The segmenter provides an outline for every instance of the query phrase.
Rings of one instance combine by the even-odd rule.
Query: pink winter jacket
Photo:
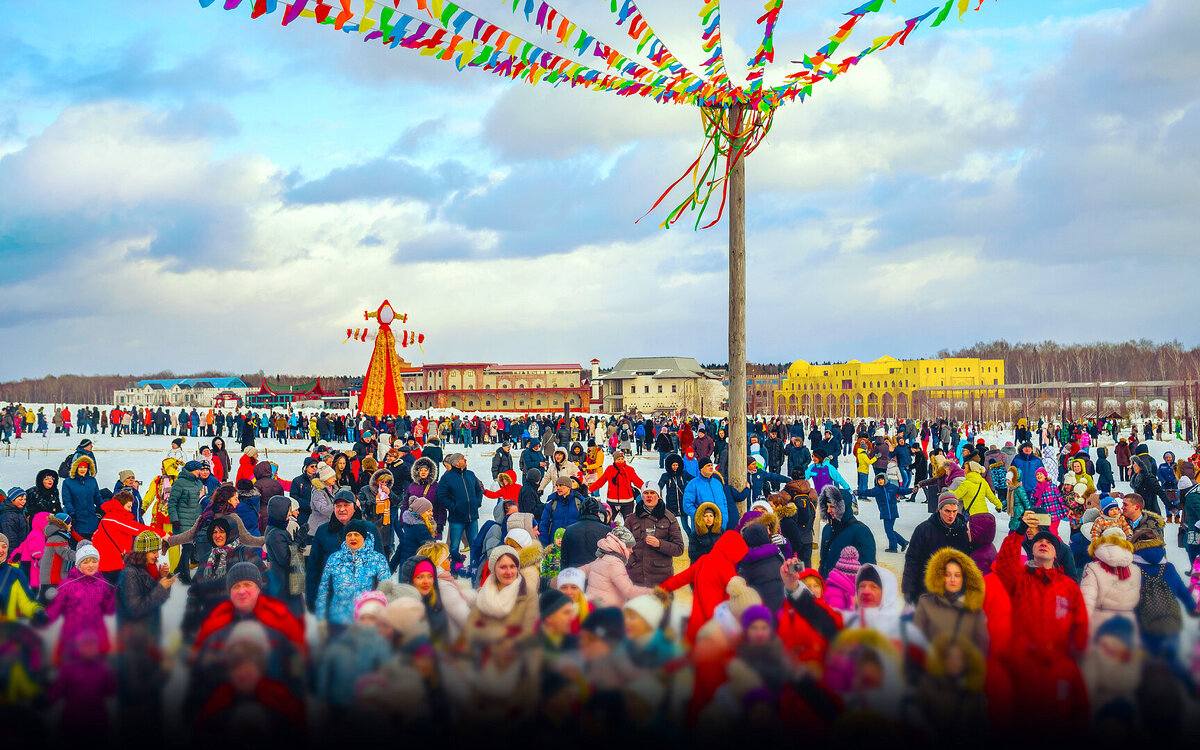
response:
[[[853,577],[835,567],[827,576],[823,599],[831,607],[840,611],[852,611],[855,607],[855,582]]]
[[[652,593],[653,589],[635,585],[630,578],[624,561],[616,555],[605,554],[593,562],[580,567],[587,576],[586,597],[600,607],[613,607],[622,608],[629,599],[645,594]]]

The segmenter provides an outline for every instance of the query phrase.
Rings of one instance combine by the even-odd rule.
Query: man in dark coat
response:
[[[317,475],[319,461],[315,458],[309,456],[304,459],[302,473],[293,479],[288,492],[289,496],[297,502],[299,511],[298,520],[301,525],[307,524],[311,511],[311,503],[312,481]]]
[[[581,502],[579,519],[566,527],[563,537],[561,549],[561,568],[579,567],[595,560],[598,542],[611,532],[611,527],[600,519],[601,507],[597,499],[588,497]]]
[[[438,504],[447,511],[447,516],[449,529],[447,540],[455,568],[462,564],[461,537],[466,531],[468,543],[478,535],[478,513],[482,500],[482,485],[474,473],[466,468],[468,462],[462,453],[452,453],[445,458],[450,467],[438,483],[437,500]],[[474,564],[478,561],[470,561]]]
[[[950,547],[969,555],[971,550],[966,520],[960,514],[959,498],[946,489],[939,497],[938,510],[914,529],[906,553],[901,589],[903,594],[908,601],[915,603],[925,590],[925,569],[931,557],[940,549]]]
[[[821,531],[819,572],[823,577],[827,576],[837,562],[844,547],[854,547],[857,551],[860,563],[876,563],[876,544],[871,530],[864,524],[856,519],[852,509],[846,505],[841,489],[835,485],[828,485],[821,490],[819,497],[819,506],[825,523]]]
[[[510,446],[506,443],[502,443],[497,448],[493,457],[491,468],[491,473],[494,481],[498,481],[498,477],[500,474],[513,469],[513,461]]]
[[[650,587],[659,585],[673,574],[673,557],[683,554],[684,548],[682,532],[675,515],[666,508],[658,493],[658,488],[648,481],[642,488],[639,502],[632,516],[627,519],[627,526],[634,536],[635,544],[627,565],[630,578],[635,585]]]

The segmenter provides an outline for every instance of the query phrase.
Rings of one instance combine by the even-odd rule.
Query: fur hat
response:
[[[136,553],[147,553],[160,550],[161,546],[161,539],[153,530],[146,530],[138,534],[134,541],[132,551]]]
[[[579,588],[581,592],[586,590],[586,576],[580,568],[568,567],[559,571],[557,578],[556,584],[559,588],[564,585],[574,585]]]
[[[423,636],[428,636],[429,630],[426,620],[426,609],[420,598],[414,599],[403,595],[389,603],[381,610],[380,618],[399,635],[405,644]]]
[[[747,584],[746,580],[740,576],[734,576],[729,581],[726,587],[726,591],[729,596],[729,608],[735,619],[739,620],[746,609],[756,604],[762,605],[763,601],[761,595]]]

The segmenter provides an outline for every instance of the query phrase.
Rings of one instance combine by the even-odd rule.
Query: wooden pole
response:
[[[745,263],[745,168],[744,159],[738,158],[731,164],[728,183],[729,201],[729,266],[728,279],[729,291],[728,338],[730,391],[729,398],[729,454],[727,483],[740,492],[745,487],[747,458],[746,409],[746,338],[745,315],[746,284]],[[744,113],[742,104],[734,103],[729,109],[729,128],[736,133],[741,129]],[[737,153],[740,144],[736,139],[730,146],[731,158]]]

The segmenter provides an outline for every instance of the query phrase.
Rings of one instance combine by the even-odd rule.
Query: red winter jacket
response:
[[[737,575],[736,566],[747,553],[748,548],[740,533],[732,530],[725,532],[715,543],[711,552],[701,557],[686,569],[663,582],[662,589],[673,591],[690,584],[693,590],[693,604],[685,636],[688,643],[694,643],[697,632],[710,619],[716,607],[727,598],[726,587],[730,579]]]
[[[123,556],[132,550],[134,539],[143,531],[154,529],[138,522],[131,512],[126,510],[120,502],[114,498],[105,502],[100,508],[105,514],[100,520],[97,530],[93,535],[92,541],[100,555],[100,570],[106,572],[117,571],[124,567]]]
[[[634,487],[640,488],[644,483],[628,463],[614,464],[608,466],[598,480],[589,486],[589,492],[596,492],[608,482],[607,498],[611,501],[620,502],[632,502],[634,498]]]
[[[507,476],[510,481],[507,485],[502,483],[498,490],[485,490],[484,495],[489,498],[493,499],[497,499],[501,501],[508,500],[517,501],[522,487],[516,481],[516,474],[514,470],[509,470],[501,473],[500,476]]]
[[[255,480],[254,471],[257,461],[255,457],[245,454],[243,454],[239,460],[239,467],[234,482],[235,484],[243,479],[248,479],[252,482]]]
[[[304,623],[294,616],[283,602],[261,593],[251,616],[268,630],[269,634],[273,631],[288,641],[307,659],[308,649],[304,634]],[[192,648],[193,657],[205,647],[210,637],[220,637],[219,632],[234,624],[235,611],[231,601],[226,600],[216,607],[202,625]]]
[[[843,626],[842,615],[821,599],[809,594],[803,584],[797,591],[798,596],[787,595],[779,614],[778,634],[787,652],[799,663],[815,662],[823,665],[829,645]],[[824,581],[817,570],[810,568],[799,573],[799,578],[814,576]]]
[[[1084,652],[1088,642],[1088,616],[1078,584],[1058,568],[1042,569],[1024,565],[1021,560],[1023,534],[1014,531],[1005,538],[992,569],[1004,586],[1011,603],[1010,667],[1013,675],[1020,678],[1012,701],[1015,714],[1035,720],[1072,721],[1082,729],[1089,714],[1086,689],[1074,657]]]

